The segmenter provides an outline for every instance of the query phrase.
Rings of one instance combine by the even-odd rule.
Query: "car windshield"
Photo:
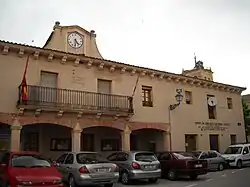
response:
[[[107,163],[109,162],[106,158],[101,155],[97,153],[79,153],[76,155],[76,159],[79,164],[88,164],[103,163]]]
[[[242,151],[242,147],[228,147],[226,151],[225,150],[224,154],[241,154]]]
[[[11,166],[14,167],[24,167],[28,168],[33,167],[51,167],[51,165],[46,159],[39,155],[13,155],[11,161]]]
[[[194,158],[194,155],[191,153],[183,152],[179,152],[177,153],[173,153],[173,155],[177,157],[179,159],[187,159]]]
[[[142,152],[140,153],[136,153],[135,155],[135,159],[136,161],[140,161],[149,162],[156,161],[157,159],[154,153],[146,152]]]

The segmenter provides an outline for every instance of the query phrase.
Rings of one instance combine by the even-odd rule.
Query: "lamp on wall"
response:
[[[177,95],[176,93],[175,98],[177,102],[176,104],[171,104],[169,107],[170,110],[174,110],[177,106],[179,106],[183,99],[182,89],[179,88],[177,89],[176,90]]]

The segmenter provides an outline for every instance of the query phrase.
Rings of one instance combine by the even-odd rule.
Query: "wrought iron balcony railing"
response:
[[[23,101],[22,98],[21,87],[19,87],[19,95],[18,106],[22,105],[25,106],[32,106],[38,108],[53,108],[65,110],[82,110],[112,112],[110,111],[119,112],[133,113],[133,98],[129,96],[126,96],[109,94],[90,92],[74,90],[53,88],[33,85],[27,85],[28,94],[27,101]]]

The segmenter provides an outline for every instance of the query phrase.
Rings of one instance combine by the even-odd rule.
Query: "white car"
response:
[[[222,156],[225,158],[229,166],[233,167],[242,168],[243,166],[250,165],[250,144],[237,144],[233,145],[230,145]]]

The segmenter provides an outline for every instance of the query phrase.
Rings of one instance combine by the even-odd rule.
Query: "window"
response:
[[[230,135],[231,145],[232,145],[236,143],[236,135]]]
[[[146,86],[142,86],[142,92],[143,100],[142,105],[147,107],[151,107],[153,106],[152,97],[152,87]]]
[[[111,92],[111,88],[112,82],[113,81],[109,80],[98,79],[97,82],[97,89],[98,93],[110,94]]]
[[[192,104],[192,92],[190,91],[185,91],[185,94],[186,104]]]
[[[63,164],[65,159],[66,158],[68,154],[66,154],[68,153],[64,154],[57,159],[56,162],[56,163],[61,164]]]
[[[47,159],[42,157],[43,156],[37,155],[33,155],[29,154],[25,155],[19,154],[21,155],[18,154],[14,155],[13,156],[11,162],[12,167],[21,167],[25,168],[30,167],[51,167],[51,165]]]
[[[76,159],[77,163],[82,164],[89,164],[102,163],[106,163],[109,161],[106,158],[101,155],[97,153],[79,153],[76,155]]]
[[[172,157],[171,157],[170,153],[164,153],[159,156],[159,160],[171,160]]]
[[[227,98],[227,105],[228,109],[232,109],[233,107],[232,98]]]
[[[110,161],[117,161],[117,153],[114,153],[110,155],[106,158]]]
[[[200,157],[200,159],[205,159],[209,158],[209,156],[207,152],[203,152]]]
[[[73,164],[74,160],[74,155],[73,154],[69,154],[66,159],[65,162],[65,164]]]
[[[243,151],[243,154],[249,154],[249,152],[248,147],[245,147]]]
[[[211,105],[209,101],[210,100],[212,99],[210,98],[216,98],[212,95],[207,95],[207,99],[208,113],[209,119],[216,119],[216,105]],[[213,99],[212,102],[214,102]]]
[[[217,157],[217,153],[215,152],[209,152],[209,158],[216,158]]]

